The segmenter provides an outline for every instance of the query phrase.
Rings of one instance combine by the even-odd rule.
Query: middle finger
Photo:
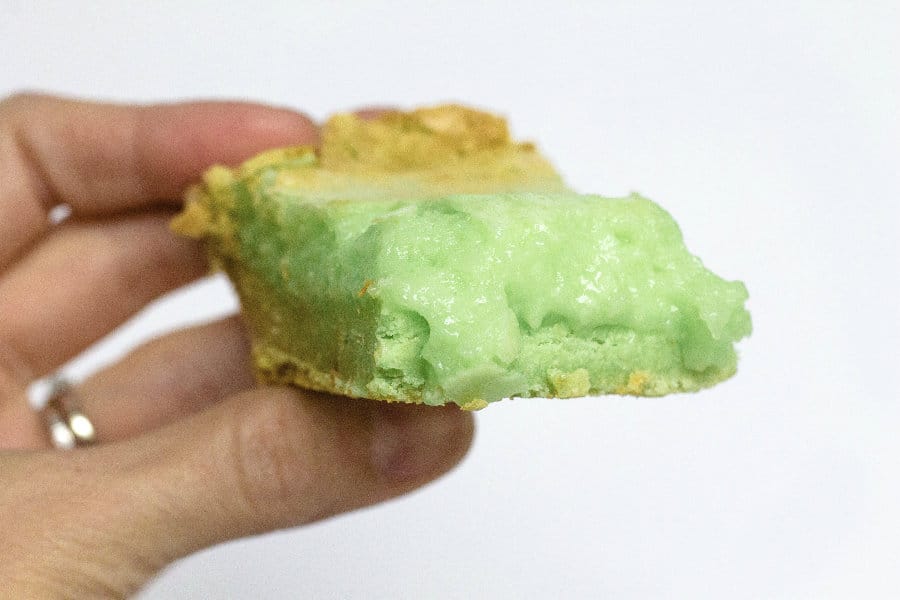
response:
[[[167,227],[172,211],[158,211],[123,216],[107,221],[69,221],[48,235],[45,241],[0,278],[0,339],[16,350],[37,376],[46,374],[112,330],[157,297],[204,274],[208,270],[199,244],[173,235]]]

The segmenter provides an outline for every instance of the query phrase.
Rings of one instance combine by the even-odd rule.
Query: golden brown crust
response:
[[[497,116],[456,105],[444,105],[407,112],[387,112],[374,119],[365,120],[352,113],[334,115],[324,126],[321,147],[301,146],[273,149],[255,156],[236,167],[215,166],[205,173],[202,184],[188,189],[184,211],[173,220],[172,227],[177,233],[197,239],[210,238],[226,246],[233,233],[232,225],[223,216],[230,197],[228,188],[234,181],[251,179],[269,166],[278,167],[278,182],[292,188],[307,189],[311,198],[339,195],[348,191],[366,192],[375,189],[397,198],[405,194],[436,195],[505,191],[513,187],[520,191],[561,191],[565,188],[558,174],[530,143],[517,143],[511,140],[505,120]],[[218,250],[228,252],[232,248],[225,247]]]
[[[295,385],[308,389],[352,397],[410,404],[421,404],[425,402],[421,396],[407,396],[402,398],[377,394],[369,391],[364,395],[357,393],[349,382],[344,381],[336,372],[326,373],[315,368],[274,347],[259,344],[252,347],[252,354],[256,377],[260,383],[279,385]],[[468,410],[476,410],[482,406],[468,408],[462,407]]]
[[[412,112],[388,112],[372,120],[363,120],[353,114],[342,114],[332,117],[324,127],[321,154],[321,167],[331,170],[348,172],[384,172],[391,173],[442,168],[459,163],[468,157],[509,147],[520,148],[524,145],[513,144],[510,139],[506,123],[502,118],[456,105],[419,109]]]

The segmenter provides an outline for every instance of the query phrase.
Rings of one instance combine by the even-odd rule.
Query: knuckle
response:
[[[289,396],[263,399],[257,399],[239,404],[228,425],[231,439],[230,463],[240,500],[246,509],[265,522],[280,521],[286,513],[298,505],[298,499],[309,486],[309,453],[303,451],[309,444],[309,434],[303,424],[304,420],[300,406]]]

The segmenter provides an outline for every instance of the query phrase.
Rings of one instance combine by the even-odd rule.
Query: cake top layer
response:
[[[452,194],[507,192],[511,191],[552,192],[566,190],[560,177],[530,142],[518,143],[511,140],[505,121],[497,116],[456,105],[445,105],[408,112],[388,111],[372,119],[363,119],[352,113],[334,115],[324,126],[320,147],[299,146],[270,150],[254,157],[235,168],[215,166],[204,175],[204,185],[213,196],[237,180],[253,181],[266,176],[266,186],[276,192],[281,189],[290,192],[303,191],[304,202],[321,202],[346,199],[352,200],[425,198]],[[208,233],[211,217],[198,187],[188,192],[186,212],[175,221],[175,230],[193,237],[202,237]]]

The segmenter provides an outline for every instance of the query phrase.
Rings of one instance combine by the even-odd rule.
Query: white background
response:
[[[900,52],[898,3],[851,2],[769,3],[651,3],[423,2],[147,3],[2,1],[0,5],[0,94],[30,87],[102,99],[145,101],[202,97],[255,99],[301,108],[316,117],[364,104],[418,105],[458,99],[508,115],[517,135],[534,139],[577,189],[611,195],[637,190],[668,208],[682,225],[689,248],[721,275],[746,281],[756,331],[741,347],[740,371],[733,381],[696,395],[650,399],[521,400],[494,405],[478,415],[478,436],[469,458],[447,478],[409,497],[321,524],[215,548],[177,564],[146,590],[143,598],[900,598],[900,410],[898,406],[898,202],[900,198]],[[122,353],[130,344],[175,326],[234,310],[235,302],[224,282],[215,280],[155,306],[72,368],[85,373]]]

